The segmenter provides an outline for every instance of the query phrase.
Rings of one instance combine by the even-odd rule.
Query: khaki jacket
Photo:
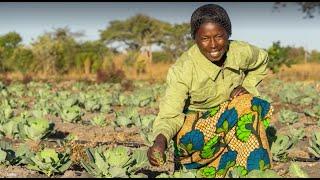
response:
[[[161,133],[167,138],[168,142],[175,136],[182,126],[185,118],[184,109],[199,111],[205,111],[229,99],[230,94],[234,88],[242,84],[252,95],[259,96],[257,86],[266,75],[267,71],[268,55],[266,51],[257,47],[242,41],[230,40],[229,50],[227,52],[227,56],[224,67],[217,66],[208,60],[200,51],[197,45],[193,45],[190,49],[181,55],[173,65],[169,68],[167,76],[167,85],[164,97],[161,98],[160,102],[158,115],[153,124],[153,132],[155,136]]]

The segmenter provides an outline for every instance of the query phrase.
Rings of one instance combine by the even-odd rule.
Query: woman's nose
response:
[[[213,39],[215,38],[211,38],[210,41],[210,45],[209,43],[210,48],[215,49],[217,46],[217,44],[215,40]]]

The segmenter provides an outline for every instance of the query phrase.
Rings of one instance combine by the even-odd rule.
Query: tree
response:
[[[75,39],[78,35],[77,33],[73,33],[68,27],[63,27],[65,28],[60,28],[56,29],[52,32],[51,33],[52,38],[55,43],[55,49],[57,57],[55,64],[55,66],[59,73],[65,73],[72,67],[74,67],[75,63],[74,61],[76,52],[77,52],[77,43]]]
[[[14,51],[12,55],[8,60],[8,67],[10,67],[10,70],[19,71],[22,75],[26,75],[30,68],[34,62],[33,54],[31,50],[26,48],[22,46],[18,46]]]
[[[75,39],[75,34],[67,27],[55,29],[51,32],[46,32],[42,35],[38,37],[36,41],[32,43],[33,48],[33,52],[36,58],[39,63],[35,68],[36,71],[42,70],[44,72],[50,74],[67,73],[70,68],[75,66],[75,56],[77,51],[78,45]]]
[[[314,16],[314,14],[317,8],[320,14],[320,2],[294,2],[297,3],[300,7],[299,11],[300,9],[302,12],[302,13],[306,15],[304,18],[313,18]],[[279,9],[281,7],[286,7],[287,3],[285,2],[275,2],[274,5],[274,9]]]
[[[18,33],[14,32],[10,32],[2,36],[0,36],[0,71],[5,71],[9,69],[7,61],[12,55],[14,51],[18,46],[21,43],[22,39],[20,35]]]
[[[102,41],[86,41],[78,45],[76,57],[75,56],[76,62],[76,67],[78,71],[82,71],[83,69],[86,74],[93,72],[95,72],[102,67],[109,62],[104,62],[107,61],[111,61],[111,59],[105,58],[108,55],[110,57],[112,56],[112,52],[106,47]]]
[[[12,49],[17,47],[18,45],[22,40],[21,36],[18,33],[14,32],[10,32],[0,37],[0,46],[3,47],[8,48],[12,48]]]
[[[272,46],[269,48],[267,50],[269,58],[268,68],[269,68],[274,72],[278,72],[281,66],[284,65],[289,66],[293,63],[288,57],[288,48],[281,47],[280,42],[281,41],[276,41],[278,42],[273,42]]]
[[[31,70],[37,72],[41,71],[46,74],[56,74],[57,72],[55,66],[55,62],[57,58],[57,56],[55,48],[55,43],[49,33],[45,33],[42,35],[38,36],[36,40],[32,43],[32,49],[35,59],[38,63]]]
[[[318,51],[314,50],[312,50],[310,54],[310,58],[312,62],[316,62],[320,63],[320,53]]]
[[[192,38],[190,34],[190,27],[189,23],[183,23],[181,24],[175,24],[171,26],[168,28],[162,41],[163,41],[162,46],[161,46],[163,50],[169,53],[172,57],[174,59],[178,58],[179,56],[189,48],[190,48],[193,42]]]
[[[75,65],[75,57],[77,50],[77,43],[75,39],[74,35],[69,28],[65,27],[66,28],[60,28],[56,29],[52,32],[47,32],[37,38],[39,39],[32,43],[33,48],[33,52],[36,58],[39,63],[35,70],[43,70],[43,72],[50,74],[62,73],[66,73],[69,69]]]
[[[160,44],[164,33],[170,24],[150,17],[146,15],[141,14],[137,14],[137,15],[122,21],[119,20],[111,21],[109,26],[104,30],[100,30],[100,37],[102,41],[110,45],[115,42],[120,42],[124,43],[128,46],[128,50],[135,51],[139,51],[142,47],[146,47],[151,55],[151,44]]]

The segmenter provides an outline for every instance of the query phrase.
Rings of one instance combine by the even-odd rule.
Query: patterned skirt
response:
[[[184,124],[174,139],[176,169],[183,166],[187,169],[199,169],[199,172],[205,177],[225,177],[227,173],[235,167],[240,168],[242,173],[245,174],[255,169],[264,170],[271,167],[271,156],[268,142],[266,134],[266,129],[269,124],[273,109],[269,102],[249,94],[245,94],[237,97],[231,101],[227,101],[213,108],[206,112],[202,112],[188,111],[186,117]]]

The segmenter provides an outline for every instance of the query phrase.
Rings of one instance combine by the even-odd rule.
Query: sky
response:
[[[84,40],[95,40],[99,39],[99,31],[107,28],[109,22],[113,20],[124,20],[139,13],[142,13],[155,18],[161,20],[174,24],[175,23],[189,22],[192,12],[198,7],[209,2],[0,2],[0,35],[3,35],[11,31],[15,31],[21,35],[23,39],[23,44],[29,44],[46,31],[53,31],[54,28],[65,27],[69,27],[72,32],[85,32]],[[314,19],[304,19],[304,14],[299,10],[299,6],[292,2],[287,2],[287,7],[281,8],[278,12],[273,9],[274,2],[214,2],[225,8],[229,15],[232,25],[232,35],[230,39],[242,40],[263,48],[268,48],[274,42],[279,40],[283,46],[303,47],[308,50],[316,50],[320,51],[320,13],[316,14]]]

